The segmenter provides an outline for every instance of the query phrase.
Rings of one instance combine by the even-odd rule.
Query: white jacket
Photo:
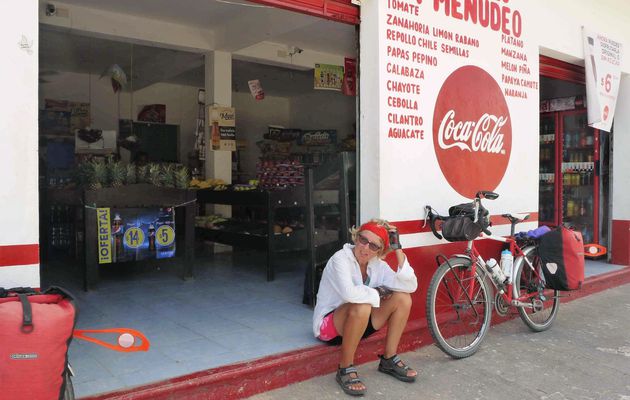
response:
[[[385,286],[395,291],[413,293],[417,288],[417,280],[414,272],[406,258],[404,263],[395,273],[386,262],[376,257],[369,261],[367,268],[367,273],[370,278],[369,286],[363,284],[362,277],[359,265],[353,253],[354,245],[345,244],[343,248],[335,253],[328,262],[323,272],[319,288],[313,319],[313,330],[315,337],[319,336],[321,323],[325,315],[345,303],[366,303],[376,307],[380,307],[380,300],[378,292],[374,287]]]

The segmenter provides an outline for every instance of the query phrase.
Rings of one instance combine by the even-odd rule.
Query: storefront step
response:
[[[240,399],[311,378],[333,372],[338,362],[338,346],[318,345],[281,354],[212,369],[143,386],[89,397],[83,400],[162,400],[185,399],[189,400],[202,399]],[[587,278],[581,290],[569,293],[569,296],[563,298],[564,303],[614,287],[630,283],[630,268],[624,268]],[[433,343],[424,319],[410,322],[403,335],[399,349],[401,353]],[[385,332],[379,332],[363,342],[357,351],[356,364],[360,364],[375,360],[384,345]],[[502,322],[510,318],[502,318],[493,323]]]

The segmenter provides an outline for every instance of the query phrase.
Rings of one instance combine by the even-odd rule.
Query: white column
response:
[[[212,178],[217,179],[221,179],[230,184],[232,180],[231,172],[232,168],[232,151],[214,151],[211,146],[212,142],[209,133],[209,122],[208,107],[212,105],[228,106],[232,106],[232,58],[231,53],[215,51],[205,55],[205,79],[206,101],[206,116],[205,137],[206,148],[205,175],[206,179]],[[208,212],[212,212],[227,217],[231,217],[231,206],[225,205],[217,205],[209,208]],[[215,252],[230,251],[232,246],[227,246],[216,244],[214,248]],[[235,117],[238,118],[238,109]]]
[[[380,54],[379,29],[378,25],[381,2],[375,1],[371,2],[364,2],[361,7],[361,17],[360,44],[360,71],[359,87],[360,105],[358,152],[359,167],[356,171],[359,175],[359,193],[358,198],[359,224],[373,218],[379,217],[381,208],[380,187],[381,168],[380,163],[381,142],[380,137],[380,76],[379,72]]]
[[[39,274],[38,251],[39,233],[38,212],[39,208],[38,187],[38,1],[8,1],[2,3],[5,7],[5,12],[0,17],[0,48],[3,54],[0,78],[2,89],[0,96],[0,150],[2,154],[0,161],[0,286],[8,287],[23,286],[39,287]]]
[[[216,51],[211,53],[207,53],[205,57],[205,78],[206,100],[206,122],[210,121],[207,114],[207,107],[214,104],[222,106],[231,106],[232,102],[232,60],[231,53]],[[208,123],[206,123],[205,131],[206,143],[206,153],[205,174],[206,178],[213,178],[222,179],[227,183],[231,183],[232,178],[231,173],[231,160],[232,152],[228,151],[213,151],[211,148],[211,141],[209,137],[209,130]],[[236,116],[238,119],[238,109]]]

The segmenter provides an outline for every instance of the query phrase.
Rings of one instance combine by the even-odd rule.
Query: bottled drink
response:
[[[220,148],[220,137],[218,121],[213,121],[213,123],[211,129],[211,137],[212,149],[215,150],[219,150]]]
[[[491,276],[493,280],[501,289],[507,279],[506,278],[503,272],[497,262],[494,258],[490,258],[486,263],[486,267]]]
[[[511,283],[512,279],[513,256],[510,250],[504,249],[501,253],[501,268],[503,272],[508,283]]]

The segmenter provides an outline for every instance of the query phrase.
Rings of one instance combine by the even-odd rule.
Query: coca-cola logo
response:
[[[478,190],[494,190],[503,178],[510,158],[512,143],[512,130],[509,110],[501,89],[495,80],[481,68],[474,66],[464,66],[454,71],[445,81],[438,95],[433,116],[433,142],[439,166],[451,187],[464,197],[473,198]]]

